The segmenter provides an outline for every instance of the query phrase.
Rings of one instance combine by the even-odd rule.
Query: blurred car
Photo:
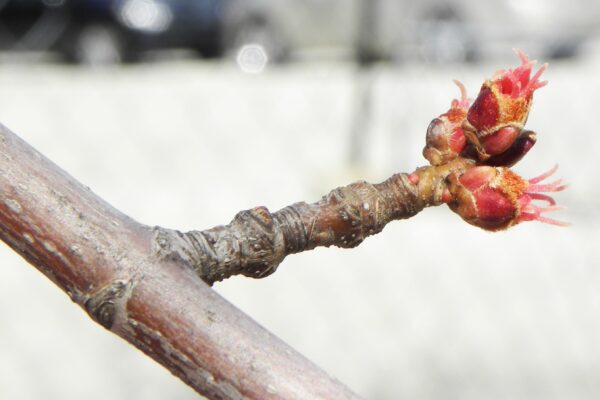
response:
[[[573,56],[584,39],[597,32],[600,22],[600,3],[596,0],[497,0],[484,2],[479,0],[419,1],[396,0],[237,0],[227,11],[224,36],[227,48],[234,49],[245,43],[255,43],[261,45],[272,60],[283,61],[306,49],[323,48],[352,50],[359,58],[390,59],[394,60],[417,59],[440,63],[471,60],[519,45],[542,56]]]
[[[227,0],[0,0],[0,50],[48,50],[58,52],[69,60],[83,63],[102,64],[136,60],[144,51],[168,48],[185,48],[195,50],[205,56],[216,56],[222,52],[221,32],[223,8]]]

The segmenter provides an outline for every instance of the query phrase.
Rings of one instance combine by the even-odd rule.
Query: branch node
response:
[[[293,254],[301,252],[307,249],[308,243],[308,234],[302,219],[301,211],[308,207],[307,203],[301,202],[282,209],[273,214],[273,218],[284,236],[286,254]]]
[[[129,284],[127,281],[117,280],[110,283],[97,291],[86,300],[84,304],[85,308],[92,317],[94,319],[107,329],[111,329],[116,318],[118,308],[117,304],[121,298],[123,298],[127,290]]]
[[[195,271],[195,273],[209,285],[237,274],[255,278],[261,278],[273,273],[286,255],[284,235],[281,228],[267,208],[263,207],[257,207],[252,209],[239,212],[228,226],[219,226],[203,231],[192,231],[185,233],[159,227],[154,228],[155,253],[159,259],[169,259],[175,261],[182,261]]]

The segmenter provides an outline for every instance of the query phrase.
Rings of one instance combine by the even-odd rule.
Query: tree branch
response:
[[[473,162],[460,158],[441,166],[420,168],[410,175],[398,173],[380,184],[370,184],[366,182],[357,182],[334,190],[315,204],[297,203],[271,214],[265,207],[258,207],[238,213],[230,224],[206,230],[183,233],[159,227],[155,228],[156,240],[160,248],[157,254],[166,259],[182,259],[195,270],[198,276],[210,285],[233,275],[240,274],[255,278],[261,278],[270,275],[287,255],[313,249],[318,246],[350,248],[357,246],[367,237],[380,232],[390,221],[410,218],[428,206],[441,204],[444,192],[447,188],[446,179],[451,172],[464,172]]]
[[[357,399],[353,393],[223,299],[194,274],[193,268],[183,258],[165,257],[155,239],[162,230],[142,225],[116,210],[24,142],[0,124],[0,238],[58,285],[97,322],[142,350],[200,393],[211,399]]]

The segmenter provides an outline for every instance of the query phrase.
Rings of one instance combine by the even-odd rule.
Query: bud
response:
[[[547,67],[547,64],[542,65],[535,75],[531,76],[533,66],[537,62],[529,60],[526,54],[519,50],[515,50],[521,61],[521,65],[513,69],[497,71],[492,79],[486,81],[482,86],[479,95],[468,110],[467,117],[463,124],[464,133],[469,142],[474,146],[482,162],[493,156],[499,155],[510,149],[523,133],[523,128],[530,111],[534,91],[546,85],[547,81],[540,81],[539,78]]]
[[[536,135],[534,132],[527,130],[523,130],[519,136],[512,145],[512,146],[502,153],[497,155],[492,156],[485,161],[485,164],[491,166],[498,166],[511,167],[523,158],[533,146],[536,142]]]
[[[524,221],[531,221],[535,220],[555,225],[564,226],[569,224],[546,217],[543,213],[560,210],[553,198],[542,192],[559,192],[566,188],[561,179],[545,185],[539,183],[554,173],[558,166],[536,178],[525,180],[507,168],[501,167],[479,166],[470,169],[460,176],[454,174],[449,176],[450,208],[459,215],[467,222],[486,230],[495,231],[504,229]],[[542,201],[548,204],[544,207],[534,204],[534,201]]]
[[[454,99],[451,103],[451,108],[445,113],[431,121],[427,130],[426,139],[426,146],[423,151],[424,157],[433,165],[439,165],[444,164],[456,158],[463,150],[466,144],[466,140],[463,130],[462,125],[467,115],[467,111],[469,107],[469,103],[464,85],[460,82],[455,80],[455,84],[459,87],[461,94],[460,100]]]

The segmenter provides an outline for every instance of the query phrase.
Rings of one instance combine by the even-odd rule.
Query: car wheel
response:
[[[555,59],[568,59],[573,58],[577,56],[580,49],[580,43],[574,42],[556,43],[548,46],[545,52],[547,56],[544,58]]]
[[[226,37],[226,46],[229,53],[239,58],[241,52],[249,46],[263,52],[269,61],[278,63],[287,61],[289,58],[289,49],[282,33],[271,23],[261,18],[252,18],[243,22],[233,29]]]
[[[197,52],[204,58],[210,59],[214,59],[222,56],[222,48],[219,46],[215,44],[208,44],[206,45],[198,46],[197,48]]]
[[[89,25],[81,28],[76,32],[73,40],[67,55],[69,59],[77,63],[85,65],[98,66],[113,65],[125,61],[122,39],[116,29],[106,25]]]

